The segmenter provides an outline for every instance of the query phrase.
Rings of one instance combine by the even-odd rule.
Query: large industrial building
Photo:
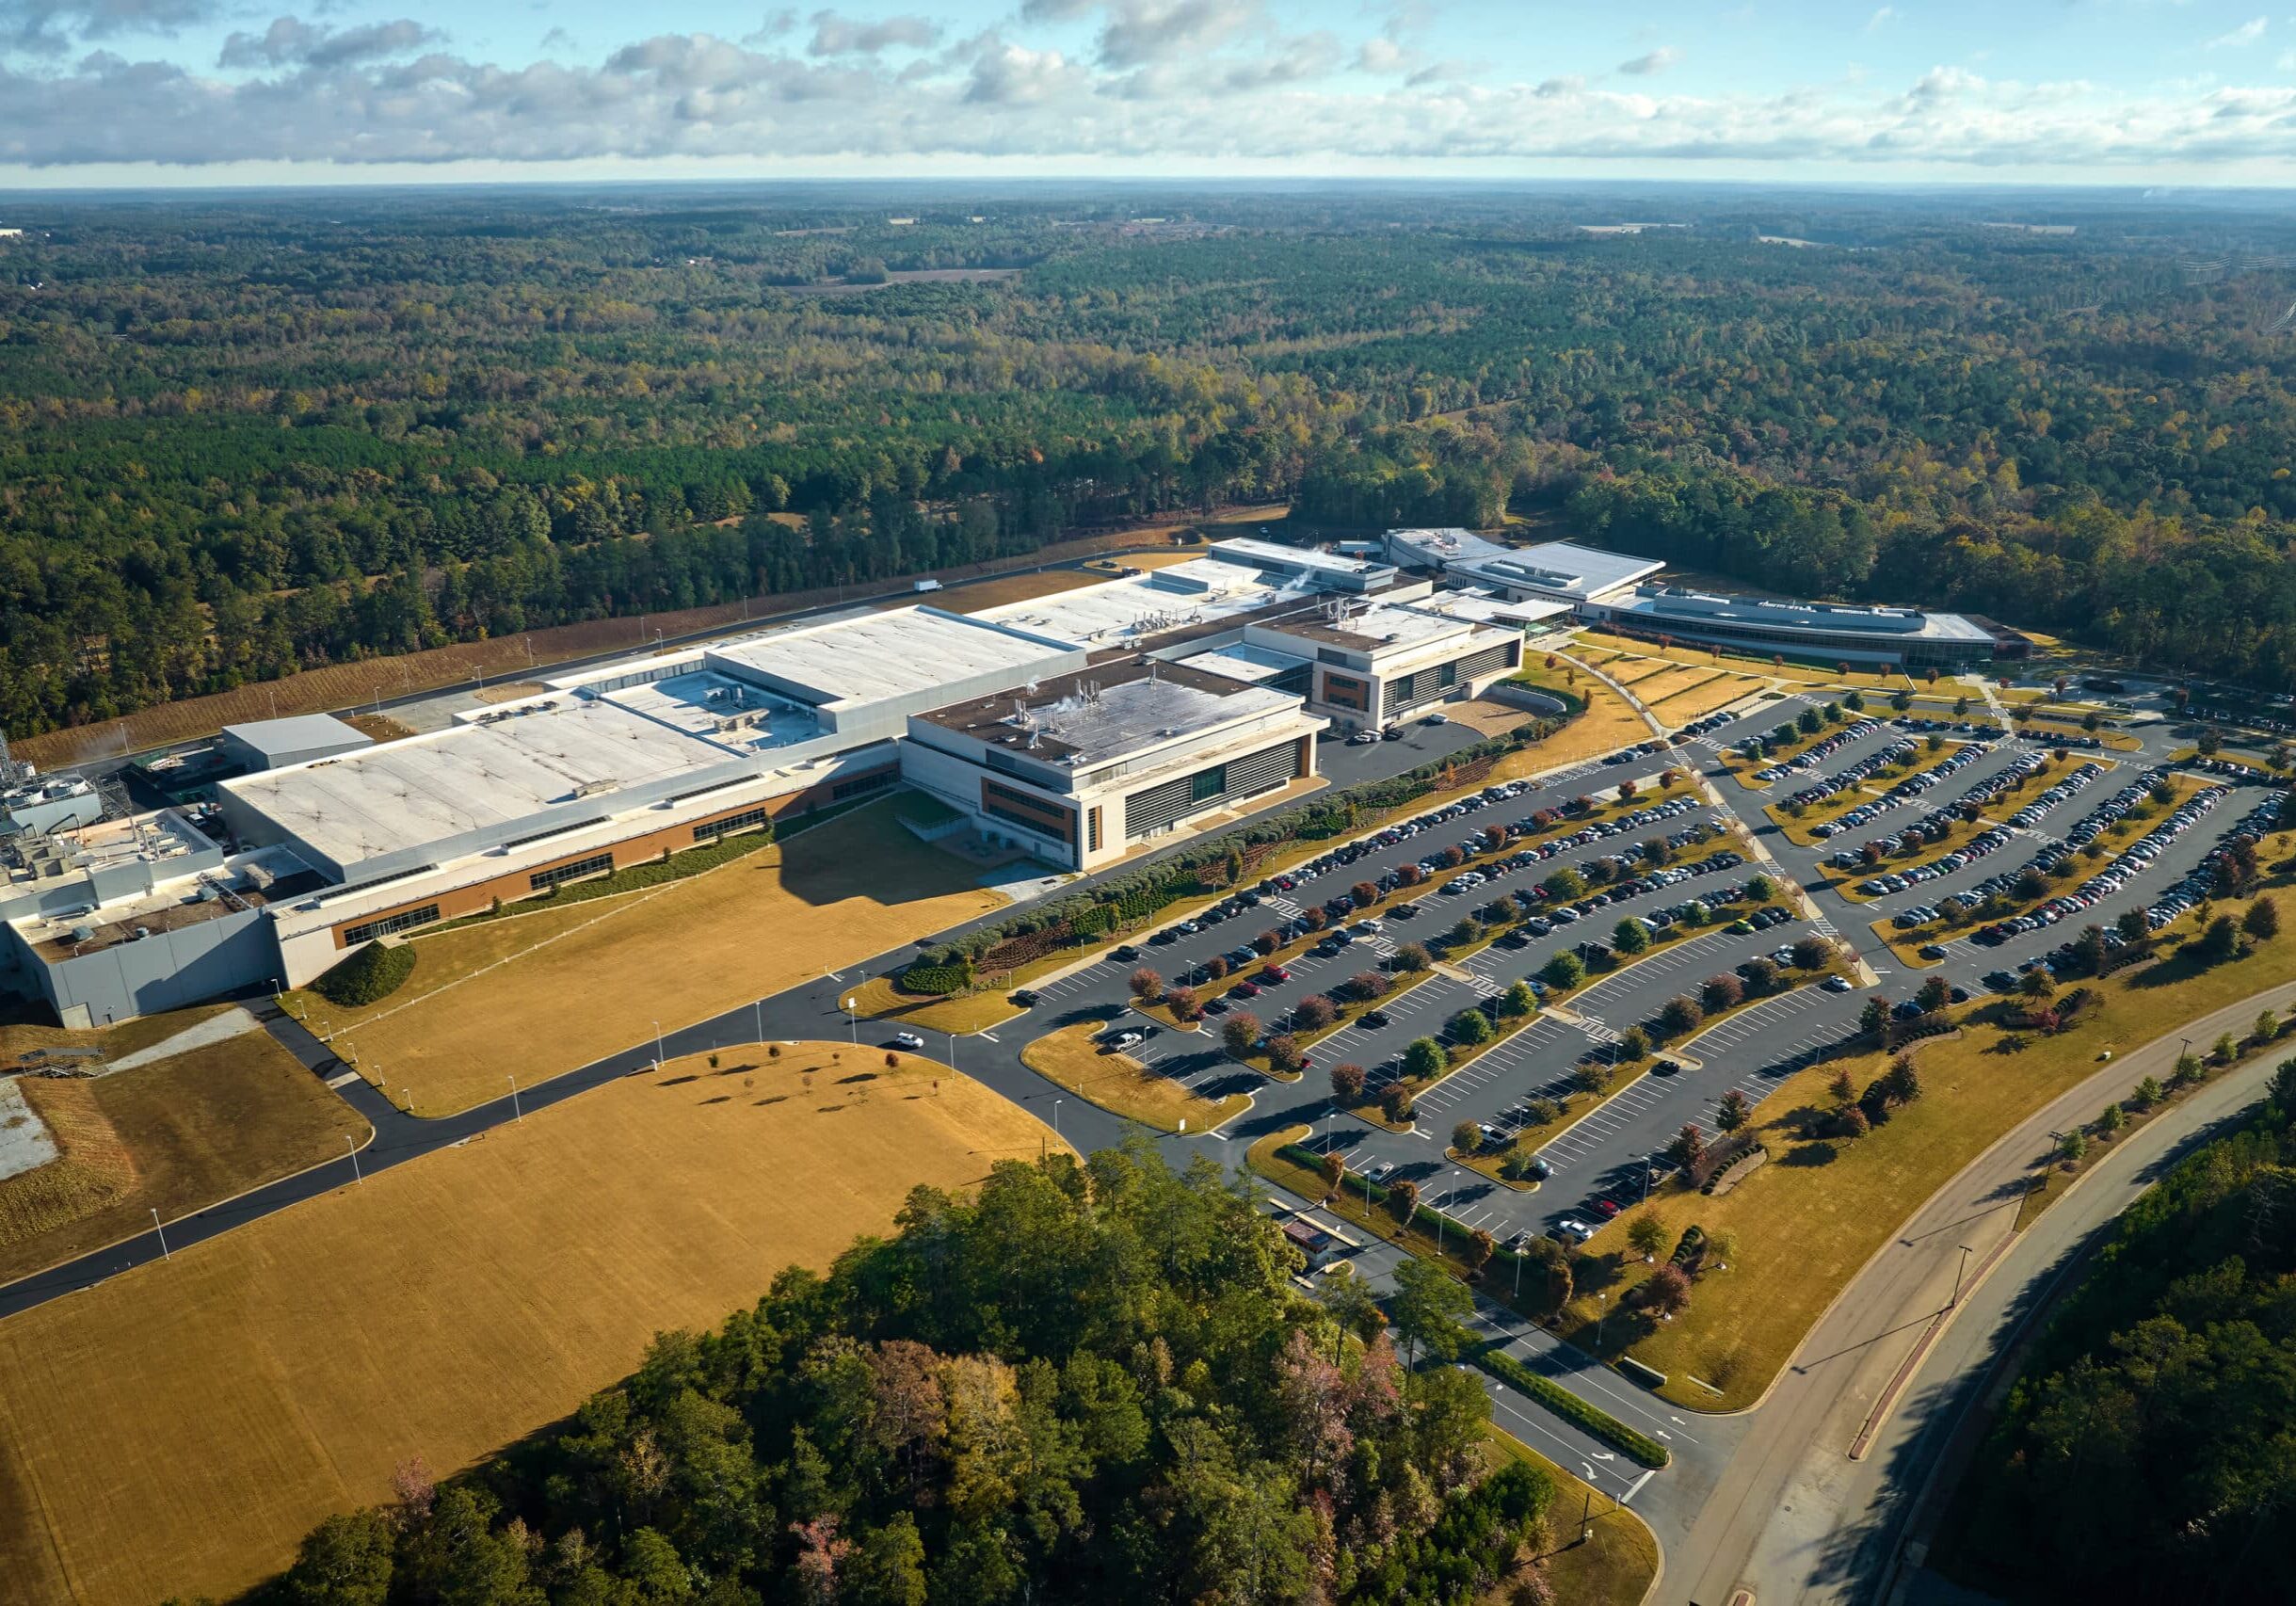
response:
[[[1401,567],[1436,570],[1456,585],[1484,588],[1509,601],[1543,599],[1582,610],[1620,597],[1664,568],[1661,562],[1557,540],[1511,548],[1458,528],[1397,530],[1388,533],[1387,547],[1390,559]]]
[[[1215,543],[1199,557],[968,615],[923,604],[877,608],[545,677],[537,694],[454,712],[444,728],[380,743],[329,716],[299,716],[231,728],[208,748],[169,757],[179,806],[127,817],[77,778],[19,779],[0,804],[0,985],[44,999],[68,1025],[99,1024],[255,987],[304,985],[366,943],[401,937],[804,811],[905,784],[943,802],[987,849],[1024,855],[1060,873],[1100,869],[1178,832],[1262,803],[1316,775],[1319,735],[1379,725],[1481,690],[1519,665],[1524,624],[1554,604],[1448,590],[1375,559],[1244,539]]]
[[[1657,585],[1642,585],[1627,597],[1609,600],[1581,610],[1582,617],[1630,634],[1806,661],[1956,671],[1996,659],[2024,656],[2027,639],[1962,615],[1893,608],[1724,596]]]

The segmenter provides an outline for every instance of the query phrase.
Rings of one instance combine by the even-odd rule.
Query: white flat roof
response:
[[[724,764],[734,755],[725,747],[639,715],[610,701],[564,697],[521,705],[530,711],[220,783],[314,850],[343,867],[518,820],[594,796],[602,811],[613,808],[613,794],[620,788]]]
[[[1239,643],[1189,655],[1178,660],[1188,666],[1256,684],[1308,664],[1309,659],[1255,644]]]
[[[1298,586],[1269,586],[1255,571],[1212,559],[1198,558],[1153,571],[987,609],[971,617],[1094,647],[1106,647],[1159,634],[1190,625],[1309,595]]]
[[[1550,541],[1517,548],[1496,543],[1459,527],[1390,530],[1388,540],[1418,563],[1439,566],[1467,576],[1516,586],[1533,586],[1582,601],[1653,575],[1664,566],[1661,562],[1562,541]]]
[[[707,656],[716,664],[746,667],[773,679],[805,700],[829,709],[876,702],[959,684],[980,675],[1011,672],[1024,676],[1032,666],[1052,667],[1075,650],[1064,642],[1044,640],[984,616],[964,616],[931,607],[909,607],[739,639],[709,647]]]
[[[221,731],[265,753],[297,752],[327,747],[365,744],[373,739],[336,716],[326,715],[302,715],[223,726]]]
[[[1210,551],[1232,561],[1271,564],[1359,576],[1391,567],[1384,563],[1248,538],[1236,538],[1213,542]]]
[[[1574,613],[1571,603],[1559,600],[1533,598],[1510,602],[1483,592],[1460,593],[1441,593],[1421,605],[1457,618],[1486,623],[1526,625]]]

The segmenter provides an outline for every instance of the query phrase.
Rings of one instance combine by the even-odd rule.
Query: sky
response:
[[[597,0],[0,0],[0,186],[779,177],[1014,176],[1287,176],[2227,185],[2296,185],[2296,13],[2241,0],[904,0],[897,6],[632,5]]]

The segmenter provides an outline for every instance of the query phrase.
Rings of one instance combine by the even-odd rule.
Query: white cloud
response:
[[[1162,0],[1031,0],[1009,25],[923,50],[888,36],[836,34],[817,55],[820,13],[758,40],[665,33],[595,57],[498,62],[443,44],[413,22],[331,26],[288,17],[226,42],[227,75],[108,48],[29,66],[0,59],[0,165],[27,169],[88,163],[623,164],[730,162],[848,168],[863,160],[948,170],[1011,160],[1226,172],[1252,165],[1319,169],[1440,164],[1452,170],[1511,170],[1569,163],[1718,170],[1902,168],[2108,175],[2116,169],[2275,165],[2296,177],[2286,130],[2296,123],[2296,85],[2155,84],[2140,91],[2070,79],[2013,81],[1951,66],[1776,88],[1662,92],[1644,72],[1604,81],[1564,75],[1503,85],[1458,81],[1466,68],[1420,62],[1416,35],[1361,24],[1289,35],[1256,12],[1180,10]],[[1110,26],[1142,27],[1162,16],[1197,44],[1176,52]],[[1026,19],[1062,7],[1082,34],[1056,49]]]
[[[2204,48],[2210,50],[2239,47],[2256,43],[2263,38],[2269,28],[2269,18],[2258,16],[2208,40]]]
[[[1898,14],[1893,5],[1883,5],[1871,15],[1865,25],[1865,31],[1870,32],[1877,31],[1897,19]]]
[[[1642,56],[1619,64],[1616,71],[1625,74],[1636,76],[1648,76],[1662,72],[1681,60],[1681,52],[1672,47],[1661,47]]]
[[[816,56],[849,55],[876,55],[892,48],[926,49],[938,42],[943,30],[928,18],[913,15],[899,15],[873,22],[852,20],[828,9],[815,11],[810,19],[813,28],[808,53]]]
[[[407,18],[339,30],[281,15],[261,36],[237,31],[228,37],[219,53],[217,65],[228,69],[297,68],[327,69],[393,56],[444,41],[445,35]]]

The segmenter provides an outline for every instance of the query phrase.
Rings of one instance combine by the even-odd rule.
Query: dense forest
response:
[[[2250,1126],[2190,1155],[2120,1219],[2112,1239],[2039,1342],[1959,1499],[1970,1551],[1955,1566],[1976,1570],[1987,1587],[2031,1602],[2203,1598],[2231,1606],[2288,1601],[2290,1548],[2296,1545],[2296,1060],[2277,1068],[2269,1102]]]
[[[1065,529],[1236,503],[1286,499],[1308,528],[1499,522],[1512,511],[1694,568],[1780,589],[1972,607],[2202,673],[2296,684],[2292,368],[2280,268],[2289,229],[2270,212],[2102,195],[1857,196],[1650,187],[1625,195],[1495,188],[908,192],[790,185],[19,201],[0,247],[0,726],[19,734],[355,657],[602,616],[666,610],[1026,553]],[[1625,234],[1588,232],[1623,216],[1688,225]]]
[[[1182,1175],[1141,1146],[1032,1164],[1004,1161],[971,1199],[919,1189],[891,1239],[859,1241],[824,1277],[793,1269],[714,1333],[661,1335],[635,1374],[586,1403],[572,1421],[442,1486],[410,1464],[390,1506],[329,1518],[305,1540],[294,1568],[261,1595],[280,1606],[977,1606],[1126,1601],[1381,1602],[1471,1606],[1502,1581],[1524,1600],[1553,1598],[1528,1553],[1555,1493],[1547,1474],[1515,1459],[1486,1469],[1487,1401],[1471,1372],[1403,1365],[1367,1298],[1347,1309],[1306,1299],[1290,1282],[1299,1260],[1248,1197],[1206,1160]]]

